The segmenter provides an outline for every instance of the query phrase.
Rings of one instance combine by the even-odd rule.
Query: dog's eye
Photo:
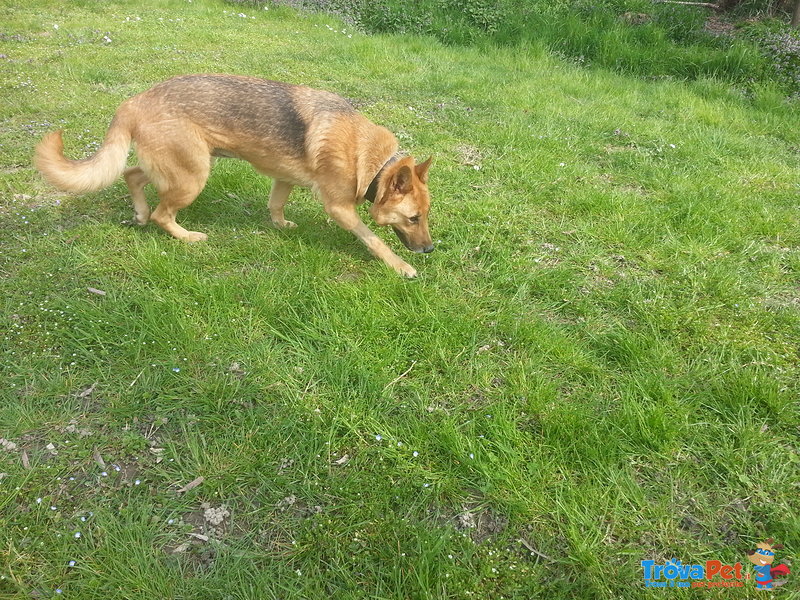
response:
[[[418,215],[416,216],[410,217],[409,220],[412,224],[416,224],[419,223],[420,216]]]

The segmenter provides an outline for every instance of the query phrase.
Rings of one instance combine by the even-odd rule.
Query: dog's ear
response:
[[[427,184],[428,178],[428,172],[432,162],[432,155],[425,161],[415,166],[415,172],[417,176],[422,182],[422,183]]]
[[[407,166],[403,164],[392,177],[391,185],[391,189],[401,194],[406,194],[410,192],[412,187],[412,176],[411,169]]]

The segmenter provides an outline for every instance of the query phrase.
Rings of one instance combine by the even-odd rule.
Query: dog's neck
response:
[[[375,203],[379,183],[383,174],[386,169],[401,157],[396,153],[390,157],[377,173],[368,187],[364,197],[367,200],[372,203]]]

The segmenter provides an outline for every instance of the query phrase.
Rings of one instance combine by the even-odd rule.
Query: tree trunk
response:
[[[796,27],[800,27],[800,0],[796,0],[793,16],[791,22],[791,26]]]

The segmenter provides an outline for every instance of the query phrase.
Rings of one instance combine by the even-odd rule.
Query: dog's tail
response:
[[[91,157],[79,160],[71,160],[64,157],[62,134],[61,130],[48,133],[35,148],[34,165],[42,174],[47,182],[59,190],[76,193],[83,193],[97,191],[111,185],[122,173],[126,165],[128,153],[132,139],[130,129],[117,114],[112,122],[99,151]]]

